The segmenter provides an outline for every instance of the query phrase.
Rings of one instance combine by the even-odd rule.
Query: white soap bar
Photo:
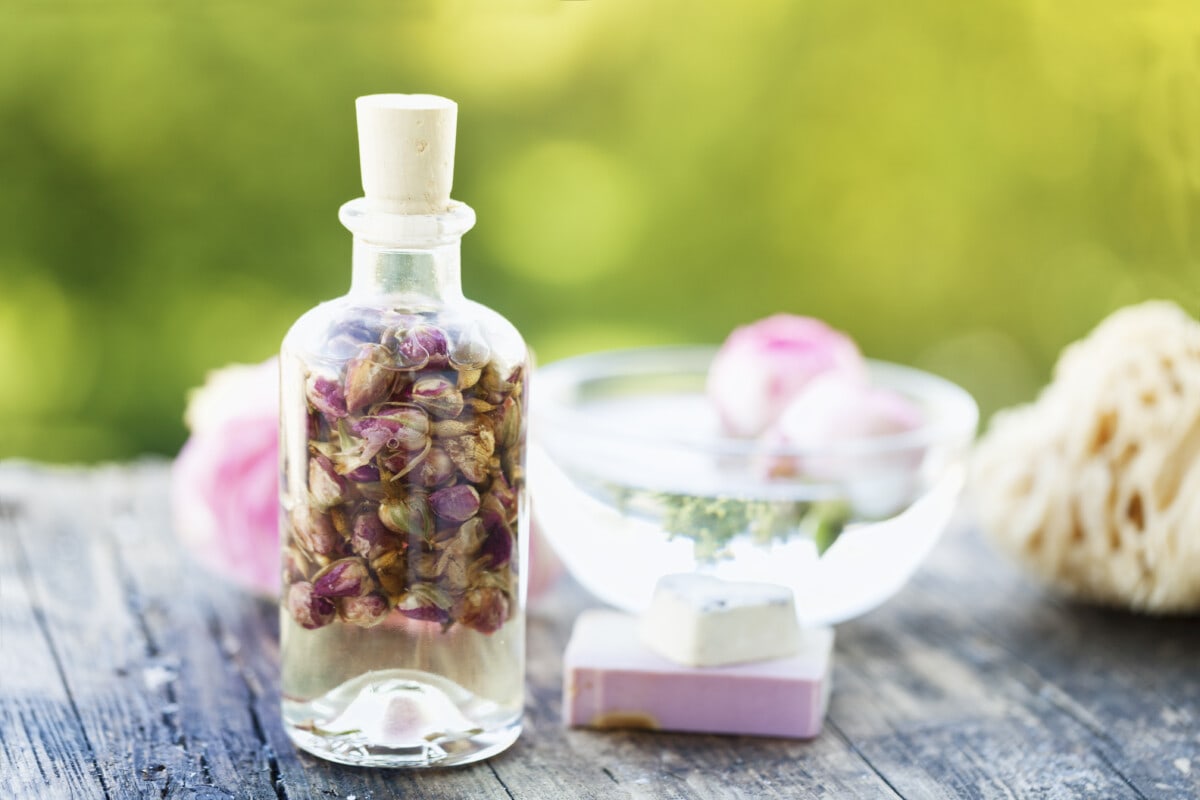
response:
[[[697,667],[722,665],[786,657],[795,654],[800,646],[800,633],[791,589],[773,584],[728,582],[705,575],[680,573],[659,578],[650,608],[643,614],[639,630],[640,641],[649,649],[678,664]]]

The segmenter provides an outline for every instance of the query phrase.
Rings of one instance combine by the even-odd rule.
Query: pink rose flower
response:
[[[873,386],[843,375],[831,373],[814,378],[785,408],[773,429],[778,439],[793,446],[806,449],[824,448],[845,441],[883,436],[905,432],[919,427],[923,420],[921,412],[906,398],[893,391]]]
[[[867,374],[864,360],[852,339],[817,319],[786,314],[778,314],[734,330],[716,354],[708,373],[707,390],[727,433],[744,438],[755,438],[773,426],[785,409],[816,376],[835,371],[850,380],[866,383]]]
[[[278,595],[280,584],[278,526],[279,511],[278,488],[278,360],[273,358],[259,365],[234,365],[210,373],[204,386],[193,391],[184,417],[192,434],[175,460],[171,477],[171,507],[176,534],[197,560],[219,575],[247,589],[265,595]]]
[[[770,442],[813,451],[808,456],[772,458],[768,470],[770,477],[802,477],[842,482],[855,509],[864,516],[884,518],[904,507],[912,496],[923,450],[919,447],[874,451],[868,443],[862,450],[839,451],[836,445],[909,432],[921,426],[924,420],[922,413],[912,402],[894,391],[872,386],[840,374],[828,373],[812,380],[800,395],[790,403],[768,435]]]

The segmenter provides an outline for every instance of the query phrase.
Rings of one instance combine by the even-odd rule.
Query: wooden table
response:
[[[1200,797],[1200,618],[1152,619],[1061,603],[1035,589],[964,525],[949,533],[912,583],[886,606],[838,629],[834,696],[823,735],[811,741],[621,732],[566,731],[560,725],[560,655],[573,615],[590,602],[571,582],[561,586],[532,612],[529,643],[529,693],[525,732],[512,749],[484,764],[450,770],[407,772],[347,768],[300,755],[289,744],[279,722],[275,607],[215,581],[178,551],[168,524],[167,469],[162,463],[83,470],[54,470],[17,464],[0,465],[0,798],[456,798],[1147,797]]]

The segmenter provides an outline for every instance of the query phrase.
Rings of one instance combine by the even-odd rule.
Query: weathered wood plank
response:
[[[16,797],[386,798],[722,798],[749,797],[1200,797],[1200,619],[1152,620],[1072,606],[1037,591],[966,529],[950,534],[912,584],[884,608],[839,628],[834,696],[826,733],[813,742],[624,732],[564,731],[560,725],[560,655],[574,615],[591,601],[569,583],[533,613],[529,628],[529,693],[525,734],[511,750],[488,763],[460,769],[411,772],[353,769],[297,754],[279,723],[275,608],[201,572],[177,549],[167,523],[166,472],[162,465],[67,471],[0,465],[0,795]]]
[[[59,661],[46,634],[46,623],[31,592],[31,566],[16,532],[28,513],[23,483],[0,479],[0,796],[13,798],[36,797],[51,786],[62,796],[85,798],[106,798],[107,789],[94,767],[94,750],[80,721],[76,700],[62,680]]]
[[[67,686],[77,704],[82,727],[92,745],[92,757],[111,797],[233,797],[221,784],[237,785],[237,797],[276,798],[271,785],[231,762],[243,758],[246,748],[230,749],[225,742],[213,743],[219,728],[213,720],[236,711],[218,695],[196,703],[188,692],[192,687],[210,687],[210,681],[179,680],[196,669],[206,674],[219,659],[205,652],[201,626],[178,609],[188,605],[176,570],[172,571],[161,553],[171,547],[164,530],[145,537],[137,564],[126,564],[116,541],[116,529],[123,522],[136,526],[128,474],[120,470],[71,475],[49,473],[27,494],[30,516],[17,533],[33,567],[33,586]],[[145,593],[139,585],[140,576],[161,571],[174,586],[170,593]]]
[[[955,546],[941,549],[914,586],[914,595],[927,605],[964,584],[967,575],[976,590],[971,602],[957,609],[978,638],[1006,651],[1012,663],[1006,673],[1027,686],[1046,715],[1058,714],[1074,722],[1096,756],[1138,796],[1200,797],[1200,792],[1200,694],[1200,616],[1154,618],[1082,605],[1055,596],[1035,585],[991,551],[976,528],[966,524],[957,535]]]
[[[843,696],[854,691],[858,699],[835,707],[833,718],[877,767],[895,777],[895,784],[905,796],[1184,797],[1200,794],[1190,763],[1198,747],[1200,730],[1182,724],[1196,716],[1199,672],[1188,667],[1200,654],[1197,620],[1153,620],[1063,604],[1039,591],[990,552],[973,529],[958,530],[908,590],[889,608],[843,627],[839,638]],[[1173,727],[1151,718],[1166,707],[1178,709]],[[894,622],[896,630],[870,624],[878,617]],[[867,699],[882,692],[886,702],[878,709]],[[1130,631],[1142,630],[1141,646],[1134,646]],[[1175,655],[1146,658],[1164,647]],[[936,758],[916,757],[928,751]],[[911,742],[898,752],[898,742]]]

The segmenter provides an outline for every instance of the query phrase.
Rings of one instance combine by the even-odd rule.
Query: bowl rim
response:
[[[701,440],[673,435],[668,429],[660,438],[648,437],[643,429],[633,435],[616,425],[588,414],[585,408],[570,401],[587,382],[667,373],[669,368],[677,374],[705,374],[718,346],[687,344],[602,350],[568,357],[537,367],[534,376],[533,425],[535,437],[553,436],[555,432],[568,432],[574,437],[602,439],[609,444],[620,441],[706,453],[719,456],[824,458],[912,451],[975,435],[979,417],[978,405],[966,390],[945,378],[911,366],[866,358],[869,374],[884,388],[899,390],[895,383],[905,384],[902,393],[926,406],[934,403],[942,413],[927,416],[922,426],[898,433],[843,439],[817,447],[804,446],[722,435]]]

